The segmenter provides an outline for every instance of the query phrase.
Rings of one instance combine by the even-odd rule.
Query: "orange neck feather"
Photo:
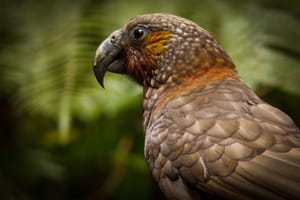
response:
[[[239,76],[237,72],[234,68],[221,66],[214,66],[216,67],[204,68],[202,69],[189,76],[187,76],[181,80],[181,84],[172,84],[163,86],[161,86],[165,88],[160,88],[164,91],[159,93],[161,94],[159,97],[157,101],[154,106],[154,111],[172,100],[182,95],[184,95],[192,92],[196,90],[200,90],[202,88],[206,85],[223,79],[228,77],[235,78],[239,78]]]

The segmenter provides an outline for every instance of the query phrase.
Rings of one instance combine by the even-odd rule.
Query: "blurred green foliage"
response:
[[[111,74],[107,75],[105,81],[106,89],[100,88],[92,72],[92,62],[95,50],[101,41],[114,30],[120,27],[134,15],[155,12],[168,12],[191,19],[212,33],[220,42],[233,59],[243,79],[265,99],[288,113],[300,125],[300,51],[300,7],[297,1],[288,0],[284,1],[279,0],[229,1],[207,0],[198,1],[186,0],[147,1],[93,0],[36,1],[32,0],[14,1],[2,0],[0,10],[1,15],[0,22],[0,112],[0,198],[9,200],[56,199],[160,199],[161,195],[152,181],[143,157],[143,142],[141,105],[142,89],[125,77]]]

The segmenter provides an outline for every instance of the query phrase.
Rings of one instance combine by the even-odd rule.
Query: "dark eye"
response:
[[[134,39],[138,40],[143,39],[146,34],[146,30],[143,28],[137,28],[133,30],[133,35]]]

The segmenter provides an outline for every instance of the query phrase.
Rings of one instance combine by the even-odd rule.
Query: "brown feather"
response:
[[[182,95],[176,93],[176,98],[169,98],[168,102],[157,101],[159,108],[151,115],[149,125],[146,129],[145,151],[149,152],[153,148],[152,144],[156,141],[161,133],[168,132],[168,136],[159,142],[160,153],[169,161],[167,166],[157,170],[161,170],[157,182],[166,177],[181,177],[184,184],[196,186],[200,189],[226,198],[247,199],[271,199],[300,198],[300,155],[300,149],[299,130],[288,116],[279,110],[267,104],[260,99],[241,81],[237,78],[226,78]],[[146,153],[148,162],[152,162],[157,159],[162,162],[161,156]],[[169,184],[169,192],[175,192],[173,188]],[[173,168],[166,173],[166,167]],[[172,180],[168,179],[168,183],[172,185]],[[184,191],[178,194],[187,195]],[[166,187],[160,184],[161,188]],[[163,123],[163,127],[159,128]]]

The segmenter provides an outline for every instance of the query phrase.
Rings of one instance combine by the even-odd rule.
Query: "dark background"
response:
[[[0,199],[16,200],[89,199],[157,199],[161,197],[150,176],[143,155],[143,143],[141,101],[142,89],[124,77],[108,73],[105,80],[106,90],[100,88],[93,74],[92,62],[96,48],[107,35],[124,24],[133,16],[152,12],[168,12],[191,19],[209,31],[218,39],[234,61],[244,81],[258,93],[262,98],[286,112],[300,125],[300,6],[296,0],[272,0],[226,1],[211,0],[193,1],[166,0],[162,1],[84,0],[2,1],[0,8],[0,170]]]

